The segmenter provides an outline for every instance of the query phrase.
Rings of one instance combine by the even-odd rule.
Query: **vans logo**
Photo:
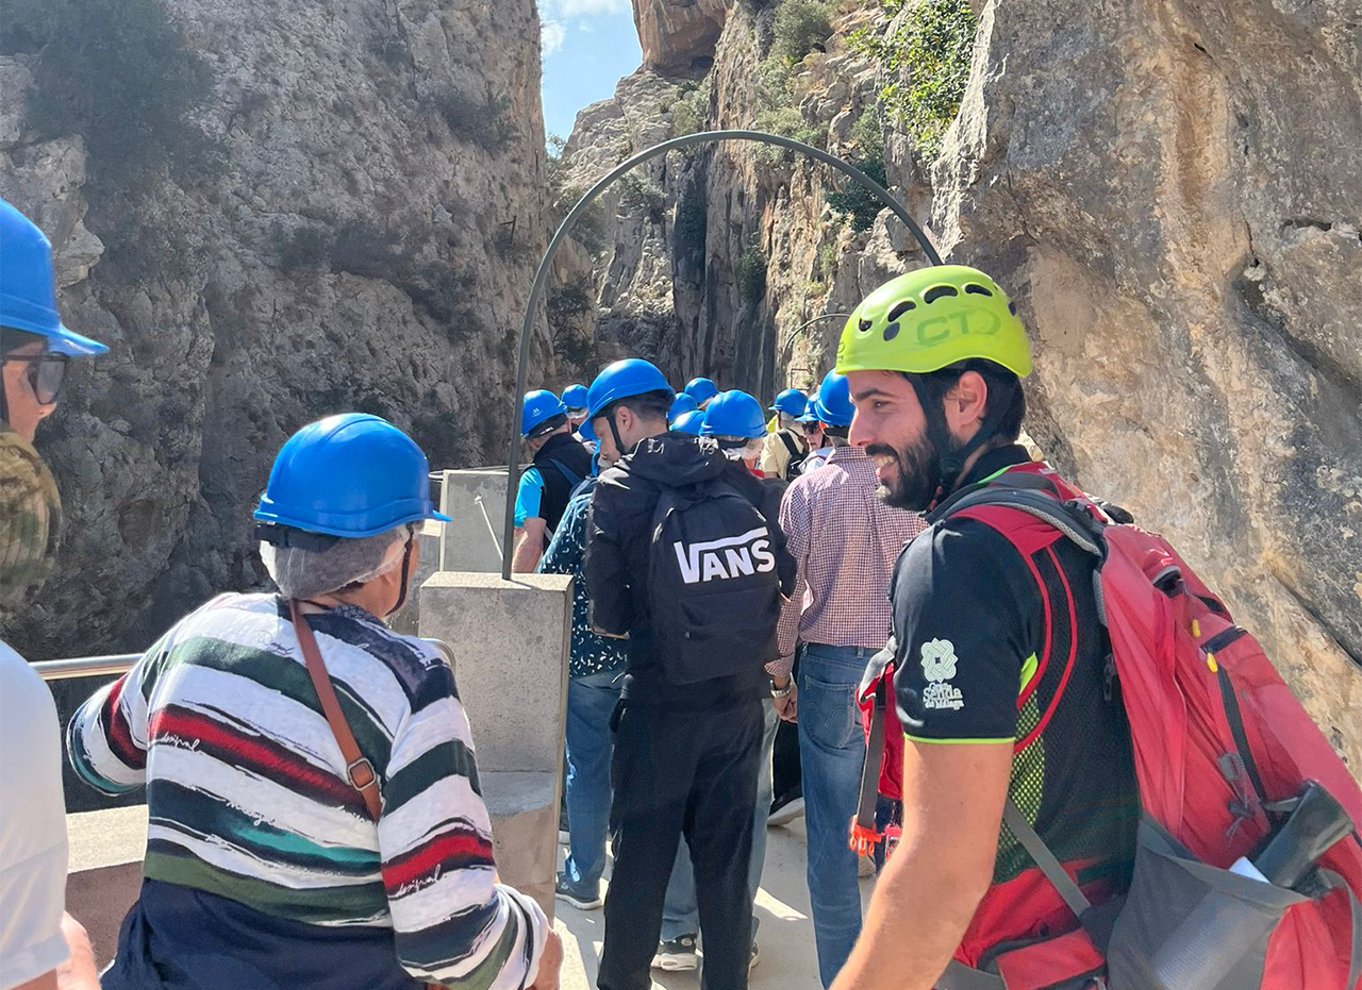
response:
[[[771,572],[775,569],[775,558],[771,549],[770,536],[765,527],[759,527],[739,536],[698,543],[688,546],[678,541],[672,544],[684,583],[693,584],[736,578],[740,576]]]

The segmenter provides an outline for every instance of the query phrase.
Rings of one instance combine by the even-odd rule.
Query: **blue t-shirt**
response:
[[[528,518],[542,518],[542,502],[545,491],[545,484],[538,467],[531,466],[520,477],[515,506],[514,526],[521,529]]]

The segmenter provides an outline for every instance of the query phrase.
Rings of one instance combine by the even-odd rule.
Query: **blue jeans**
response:
[[[858,862],[848,843],[850,823],[857,810],[865,748],[864,734],[855,700],[857,686],[874,649],[806,644],[801,654],[798,677],[798,702],[800,754],[807,834],[807,875],[821,982],[828,987],[846,961],[861,929],[861,905],[857,871]]]
[[[748,896],[754,900],[760,884],[766,848],[766,824],[773,798],[772,756],[778,719],[770,702],[764,703],[764,725],[761,760],[758,777],[754,835],[748,870]],[[666,894],[661,937],[663,941],[670,941],[682,935],[693,935],[700,931],[693,870],[687,846],[683,842],[679,847]],[[753,917],[753,937],[756,931],[757,918]]]
[[[599,892],[599,884],[606,861],[605,851],[612,795],[610,770],[613,747],[613,735],[609,723],[621,690],[622,671],[614,670],[570,679],[568,687],[566,726],[567,761],[566,800],[570,837],[569,851],[562,873],[572,886],[594,895]]]

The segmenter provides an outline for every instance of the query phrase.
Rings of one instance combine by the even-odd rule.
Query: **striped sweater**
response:
[[[379,774],[384,807],[376,827],[345,775],[345,763],[311,684],[285,605],[274,595],[227,595],[180,621],[119,680],[89,698],[68,727],[71,763],[84,780],[107,795],[146,786],[149,820],[145,877],[219,895],[259,911],[263,927],[274,917],[317,926],[391,926],[397,962],[412,976],[472,990],[513,990],[533,983],[549,926],[533,900],[497,882],[488,813],[481,797],[470,731],[449,667],[429,644],[394,633],[364,610],[347,606],[309,617],[319,648],[359,747]]]

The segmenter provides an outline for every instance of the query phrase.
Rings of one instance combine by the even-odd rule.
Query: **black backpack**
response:
[[[782,480],[788,480],[800,474],[800,468],[810,453],[810,449],[800,450],[788,431],[782,430],[776,434],[784,445],[789,455],[789,459]]]
[[[745,673],[755,673],[778,655],[776,629],[782,607],[773,539],[764,515],[730,483],[718,479],[661,491],[653,515],[649,565],[649,596],[655,655],[671,683],[688,684]]]

